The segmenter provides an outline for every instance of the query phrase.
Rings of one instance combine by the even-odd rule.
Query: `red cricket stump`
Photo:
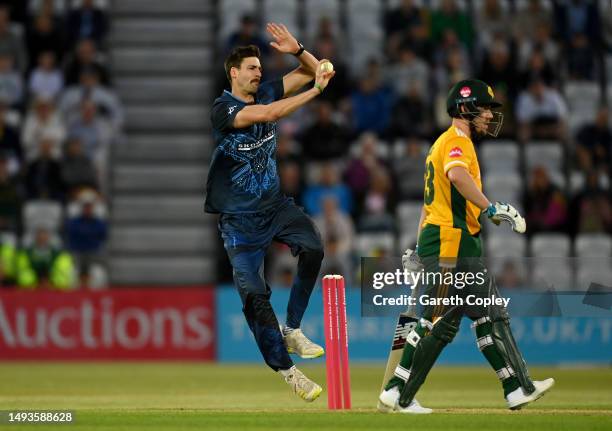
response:
[[[351,409],[350,377],[348,347],[348,330],[346,308],[345,282],[342,276],[337,276],[337,295],[339,306],[338,310],[339,336],[341,370],[344,407],[344,409]]]
[[[349,360],[348,353],[348,333],[346,313],[346,299],[344,278],[339,275],[326,275],[323,280],[324,324],[324,329],[326,341],[326,360],[328,395],[328,409],[351,409]]]

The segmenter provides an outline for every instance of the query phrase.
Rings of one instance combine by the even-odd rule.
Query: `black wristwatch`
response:
[[[303,45],[298,41],[298,44],[299,48],[297,52],[293,53],[294,56],[298,57],[303,53],[305,49]]]

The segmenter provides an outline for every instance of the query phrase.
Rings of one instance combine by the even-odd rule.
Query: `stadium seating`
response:
[[[282,23],[299,39],[301,38],[300,30],[297,22],[298,14],[298,2],[295,0],[265,0],[263,7],[263,19],[265,23],[269,22]]]
[[[559,142],[553,141],[539,141],[526,144],[526,162],[528,170],[530,170],[537,165],[541,165],[547,168],[551,172],[562,172],[563,164],[563,147]]]
[[[480,162],[487,172],[494,173],[518,173],[520,157],[518,144],[514,141],[502,140],[497,141],[484,141],[479,150]]]
[[[503,201],[511,203],[520,211],[521,204],[520,206],[522,187],[522,180],[518,173],[505,173],[489,172],[484,178],[484,192],[492,201]]]
[[[601,234],[579,234],[576,238],[574,247],[576,256],[581,257],[608,257],[612,256],[612,236]]]
[[[356,244],[357,242],[357,255],[366,257],[373,256],[379,256],[384,255],[389,256],[394,254],[396,250],[394,237],[392,233],[365,233],[361,234],[358,234]]]
[[[63,210],[61,204],[55,201],[39,200],[32,200],[34,201],[29,201],[24,205],[23,214],[24,227],[26,231],[32,231],[38,228],[45,228],[55,232],[59,231],[63,223]]]
[[[220,7],[218,11],[219,15],[219,20],[221,27],[218,40],[223,45],[232,32],[238,28],[241,17],[246,14],[256,14],[257,1],[253,0],[225,0],[218,3]]]
[[[567,235],[558,233],[541,233],[533,236],[531,243],[531,255],[535,257],[566,257],[570,255],[571,247],[571,243],[570,239]]]

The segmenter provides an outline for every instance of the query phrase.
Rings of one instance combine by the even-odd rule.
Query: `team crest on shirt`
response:
[[[465,86],[461,88],[459,92],[462,97],[466,98],[470,96],[472,91],[471,92],[471,88],[467,86]]]
[[[454,158],[460,157],[463,156],[463,153],[460,147],[455,147],[451,149],[449,153],[449,157]]]

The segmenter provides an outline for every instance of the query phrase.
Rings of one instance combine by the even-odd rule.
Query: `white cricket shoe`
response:
[[[283,339],[288,353],[293,353],[298,354],[301,358],[308,359],[316,358],[322,356],[324,353],[324,349],[320,346],[308,339],[299,328],[297,329],[293,329],[288,335],[283,335]]]
[[[536,390],[530,394],[524,394],[522,387],[520,387],[506,396],[508,408],[512,410],[517,410],[531,402],[535,401],[540,398],[549,390],[553,387],[555,382],[553,378],[549,378],[542,381],[533,381]]]
[[[294,393],[307,402],[311,402],[318,398],[322,391],[322,387],[306,377],[303,373],[294,366],[293,366],[285,377],[285,381],[290,385]]]
[[[377,406],[378,411],[387,413],[394,412],[414,414],[430,414],[433,410],[429,408],[422,407],[419,402],[415,399],[406,407],[401,407],[398,403],[400,395],[399,388],[396,386],[388,390],[383,390],[379,397],[379,402]]]

